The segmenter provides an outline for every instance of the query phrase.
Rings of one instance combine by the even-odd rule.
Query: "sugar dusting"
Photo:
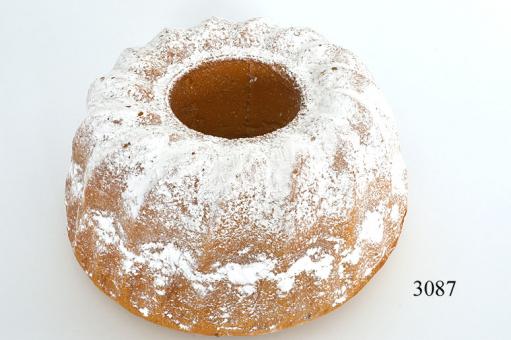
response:
[[[291,265],[287,271],[276,275],[277,285],[281,292],[289,292],[294,286],[296,276],[301,273],[307,273],[314,274],[318,280],[323,280],[329,277],[332,268],[333,256],[326,254],[319,261],[315,262],[307,255],[303,256]]]
[[[76,225],[69,227],[75,241],[91,230],[95,233],[93,254],[115,254],[120,256],[119,277],[133,279],[144,273],[143,281],[152,285],[152,294],[132,301],[133,307],[146,317],[159,309],[157,297],[165,297],[175,278],[182,277],[188,282],[197,296],[206,301],[226,282],[233,288],[222,292],[228,301],[244,301],[260,294],[263,286],[275,290],[275,299],[283,298],[303,288],[300,283],[304,277],[311,279],[317,288],[307,294],[334,307],[346,301],[359,279],[368,276],[389,251],[387,243],[399,235],[406,196],[406,175],[391,111],[382,94],[361,62],[348,51],[331,44],[312,30],[276,27],[258,19],[240,23],[211,19],[190,30],[164,30],[145,47],[124,51],[110,75],[97,79],[91,87],[88,98],[89,116],[81,127],[88,135],[77,135],[76,143],[86,144],[90,152],[85,163],[74,160],[69,171],[66,199],[68,209],[75,209]],[[268,134],[252,138],[229,140],[201,134],[184,126],[172,113],[168,101],[169,90],[180,76],[205,60],[249,58],[281,66],[295,79],[303,94],[302,107],[296,119],[285,127]],[[187,239],[198,240],[204,234],[213,242],[220,229],[238,228],[241,217],[247,233],[255,228],[261,239],[280,236],[292,245],[294,235],[306,232],[329,220],[335,226],[344,223],[356,212],[354,243],[339,234],[317,233],[295,253],[282,255],[277,248],[259,252],[243,241],[243,233],[229,235],[240,245],[230,260],[224,260],[221,253],[209,268],[200,267],[202,241],[184,242],[178,238],[168,238],[153,242],[136,242],[125,230],[147,216],[148,210],[156,223],[170,231],[182,233]],[[83,195],[87,188],[94,190],[95,181],[106,170],[121,182],[121,211],[88,207]],[[210,312],[210,322],[218,323],[218,330],[228,334],[236,330],[235,305],[227,303]],[[378,204],[369,204],[368,191],[374,183],[383,179],[390,183],[392,197],[380,198]],[[164,315],[174,326],[190,331],[198,323],[165,310]],[[253,318],[273,313],[259,301],[253,312]],[[368,258],[368,246],[378,253],[372,258]],[[394,202],[388,210],[385,202]],[[267,331],[277,329],[273,324]]]
[[[361,226],[361,230],[359,234],[359,237],[364,240],[367,240],[373,243],[377,243],[381,241],[383,237],[383,215],[378,211],[367,211],[365,217],[365,218]]]
[[[222,266],[215,266],[211,272],[200,272],[197,268],[197,262],[191,254],[181,249],[174,243],[146,243],[141,246],[141,252],[137,254],[127,249],[123,239],[115,232],[120,226],[115,224],[113,216],[109,216],[102,212],[94,211],[90,214],[84,215],[85,219],[95,221],[96,249],[101,252],[105,251],[107,246],[114,245],[124,255],[123,269],[126,274],[134,274],[140,266],[148,266],[153,274],[152,280],[155,287],[165,287],[174,276],[180,274],[190,281],[195,289],[204,296],[211,290],[211,283],[226,280],[232,284],[240,286],[239,291],[244,295],[250,295],[255,292],[258,281],[263,280],[270,280],[275,282],[281,293],[287,293],[293,288],[295,277],[301,273],[311,273],[320,280],[328,279],[331,271],[333,259],[332,255],[324,254],[316,261],[311,260],[311,256],[320,253],[322,249],[314,248],[309,249],[306,254],[293,263],[286,271],[277,273],[273,270],[279,259],[270,259],[263,255],[259,255],[259,261],[246,264],[228,263]],[[82,233],[88,226],[82,226]]]

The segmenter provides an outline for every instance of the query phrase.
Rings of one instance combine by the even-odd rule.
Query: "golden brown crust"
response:
[[[301,96],[297,84],[277,65],[269,65],[256,60],[248,60],[223,60],[207,62],[192,70],[178,79],[173,87],[169,97],[171,108],[179,120],[188,127],[205,134],[227,138],[244,138],[258,136],[274,131],[285,126],[294,119],[301,107]]]

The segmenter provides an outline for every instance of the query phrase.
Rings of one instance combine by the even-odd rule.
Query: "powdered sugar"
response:
[[[320,260],[314,262],[309,255],[305,255],[292,264],[290,268],[286,272],[282,273],[276,275],[277,284],[280,291],[285,293],[290,291],[294,285],[294,280],[297,275],[304,272],[314,274],[319,280],[323,280],[329,277],[332,267],[333,257],[327,254],[323,256]]]
[[[114,244],[118,238],[115,228],[113,226],[113,217],[109,216],[105,216],[101,214],[93,214],[93,218],[97,221],[95,230],[101,240],[98,244],[102,243],[106,245]]]
[[[345,253],[343,259],[341,262],[340,266],[342,266],[342,263],[348,263],[352,265],[356,265],[359,261],[361,256],[361,248],[357,243],[357,246],[351,251]]]
[[[258,256],[258,261],[246,264],[228,263],[220,267],[214,265],[211,272],[200,272],[197,268],[197,263],[191,254],[178,248],[174,243],[149,243],[141,245],[139,254],[128,250],[122,238],[117,233],[113,217],[101,212],[93,211],[90,217],[95,221],[96,243],[97,249],[104,251],[106,246],[115,245],[122,253],[125,259],[123,269],[127,274],[136,272],[134,265],[147,265],[153,274],[153,283],[155,287],[165,287],[173,277],[179,274],[192,282],[195,290],[202,295],[206,295],[210,291],[212,283],[226,279],[231,284],[239,286],[240,292],[246,295],[254,294],[258,280],[274,280],[281,293],[287,293],[293,288],[295,277],[301,273],[307,273],[312,274],[320,280],[329,278],[332,267],[333,257],[328,254],[322,254],[316,262],[310,257],[322,252],[317,248],[310,248],[305,255],[292,264],[285,272],[275,273],[274,269],[278,259],[268,259],[262,254]]]
[[[139,308],[140,313],[146,317],[149,315],[149,309],[145,307],[141,308]]]
[[[265,261],[255,262],[243,265],[235,263],[229,263],[224,266],[217,271],[217,273],[227,276],[226,277],[229,281],[234,284],[247,286],[255,284],[260,279],[269,277],[271,272],[275,266],[275,261],[268,261],[270,260]]]
[[[399,207],[397,204],[394,204],[392,207],[391,211],[390,216],[393,222],[397,222],[400,216]]]
[[[72,198],[75,199],[79,200],[82,198],[83,192],[83,170],[79,165],[74,162],[72,162],[69,171],[69,176],[71,183],[69,192]]]
[[[370,211],[366,212],[364,221],[361,225],[361,230],[359,236],[362,240],[366,240],[373,243],[381,242],[383,235],[383,218],[382,214],[378,211]]]

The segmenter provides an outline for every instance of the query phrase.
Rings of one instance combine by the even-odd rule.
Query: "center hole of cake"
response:
[[[263,63],[259,61],[249,59],[233,60],[235,59],[206,62],[191,70],[178,79],[170,92],[170,105],[173,112],[180,121],[189,128],[209,135],[231,139],[253,137],[263,135],[284,127],[294,119],[300,109],[302,101],[301,92],[295,80],[280,65]]]

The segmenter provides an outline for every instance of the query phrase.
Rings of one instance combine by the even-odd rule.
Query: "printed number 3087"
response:
[[[450,284],[450,289],[447,296],[452,296],[456,282],[457,281],[445,281],[439,280],[435,282],[429,280],[423,283],[421,280],[414,281],[416,290],[413,296],[419,296],[423,294],[427,296],[432,296],[434,295],[439,296],[443,296],[447,294],[448,286]]]

